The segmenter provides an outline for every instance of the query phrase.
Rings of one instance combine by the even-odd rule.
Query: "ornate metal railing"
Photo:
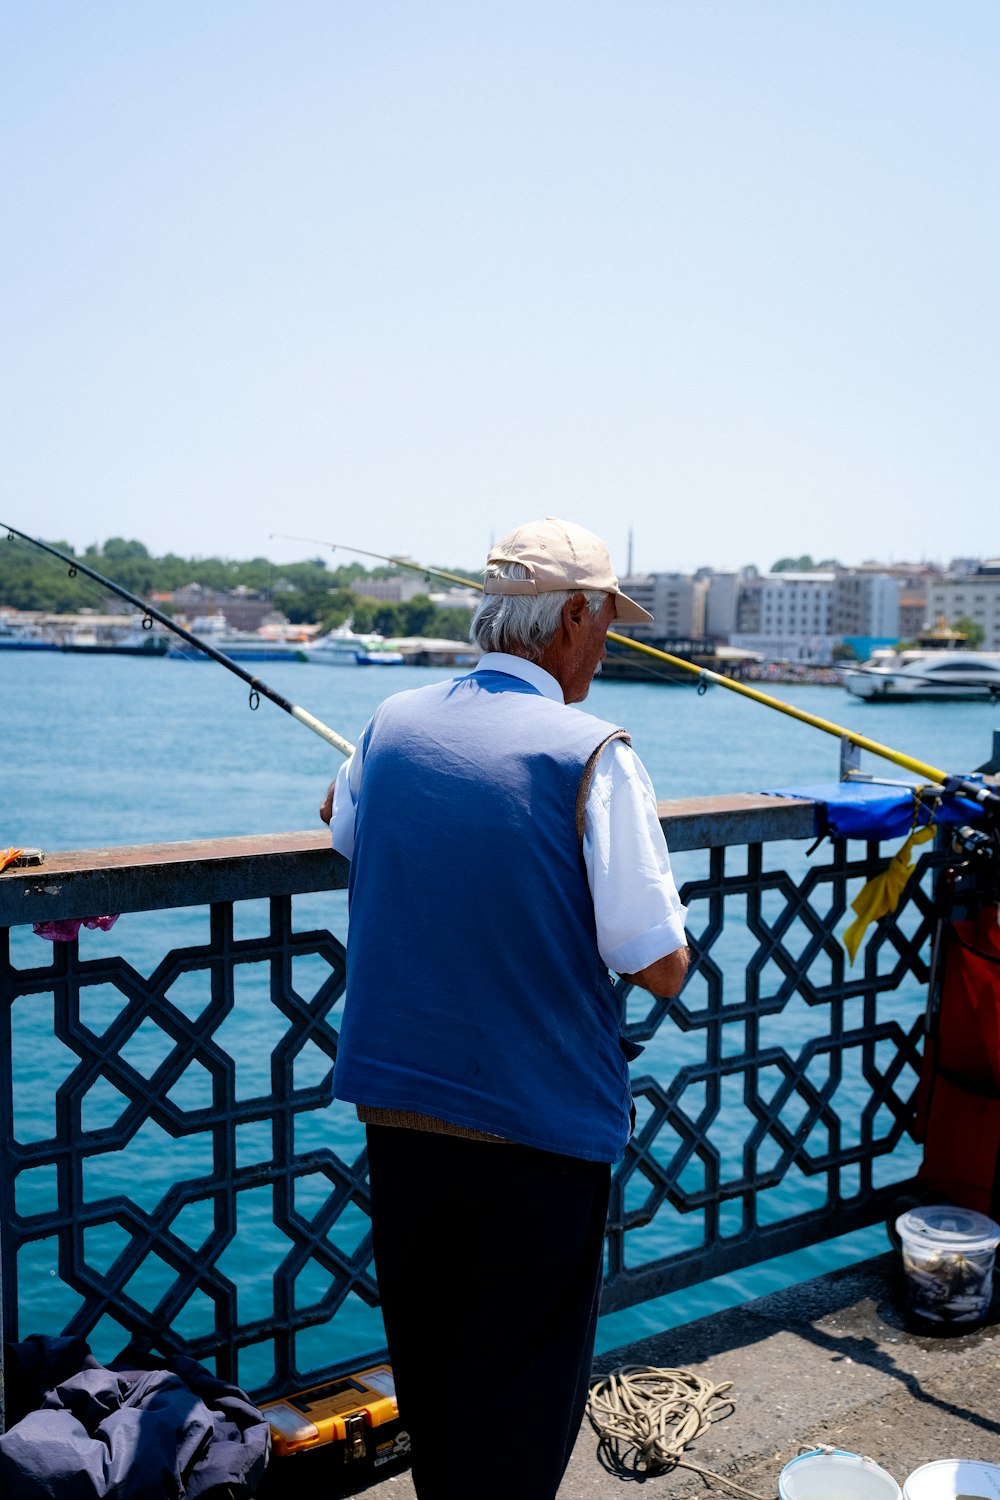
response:
[[[365,1141],[351,1109],[332,1100],[331,1079],[344,977],[345,866],[318,833],[51,855],[40,870],[8,871],[0,878],[1,1218],[4,1334],[9,1341],[36,1331],[82,1333],[104,1359],[133,1339],[162,1353],[186,1351],[263,1398],[352,1363],[382,1343],[368,1233]],[[622,986],[628,1031],[647,1048],[634,1067],[637,1129],[614,1179],[604,1306],[609,1311],[877,1222],[914,1169],[906,1125],[915,1079],[932,913],[928,873],[937,856],[923,856],[895,916],[878,927],[852,971],[840,938],[851,895],[880,864],[878,846],[827,842],[806,857],[814,826],[811,803],[748,796],[664,805],[661,810],[689,914],[693,967],[680,998],[662,1001]],[[79,942],[42,943],[31,923],[126,912],[110,932],[82,930]]]

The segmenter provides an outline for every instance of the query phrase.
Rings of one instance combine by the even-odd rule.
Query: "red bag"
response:
[[[995,1217],[1000,1209],[1000,931],[998,906],[985,906],[974,919],[950,924],[944,958],[944,975],[936,1034],[927,1038],[915,1104],[914,1138],[924,1144],[924,1157],[916,1179],[927,1190],[940,1194],[943,1200]]]

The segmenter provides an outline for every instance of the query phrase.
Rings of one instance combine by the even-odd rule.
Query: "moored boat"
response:
[[[404,664],[406,659],[402,652],[374,645],[364,650],[356,651],[356,661],[359,666],[391,666]]]
[[[63,652],[82,654],[102,654],[161,657],[167,655],[168,643],[166,636],[159,630],[145,629],[137,622],[122,629],[101,629],[79,626],[66,632],[58,642],[58,649]]]
[[[39,651],[54,651],[58,649],[57,642],[43,635],[35,623],[20,620],[8,613],[0,613],[0,649]]]
[[[311,663],[336,666],[357,666],[358,653],[372,649],[383,638],[377,635],[354,633],[349,624],[336,627],[308,644],[304,649],[306,659]]]
[[[167,653],[167,639],[161,631],[143,627],[139,618],[118,616],[44,615],[22,618],[9,611],[0,613],[0,649],[95,654],[161,656]]]
[[[300,640],[295,641],[250,631],[234,630],[220,611],[210,616],[197,617],[190,628],[192,633],[234,661],[251,661],[262,662],[287,660],[308,661],[306,644]],[[167,655],[172,658],[188,660],[209,660],[207,654],[179,638],[171,641]]]
[[[877,650],[870,660],[858,667],[843,667],[843,684],[851,694],[867,700],[888,701],[942,700],[951,701],[1000,700],[1000,654],[966,650],[942,650],[913,648],[895,651],[890,649]]]

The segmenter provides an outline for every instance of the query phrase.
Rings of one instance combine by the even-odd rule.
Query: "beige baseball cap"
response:
[[[483,590],[488,594],[538,594],[555,591],[591,590],[602,591],[616,596],[616,618],[620,623],[636,624],[651,621],[654,616],[621,591],[617,577],[613,572],[607,547],[595,534],[571,522],[548,517],[522,525],[505,535],[491,548],[486,567],[512,562],[524,565],[529,571],[529,578],[516,580],[487,575]]]

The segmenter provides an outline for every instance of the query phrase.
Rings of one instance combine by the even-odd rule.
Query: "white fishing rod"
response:
[[[67,566],[70,577],[83,573],[130,604],[142,613],[144,628],[149,628],[154,620],[242,679],[250,688],[250,708],[257,709],[260,695],[267,698],[346,757],[353,753],[353,744],[306,710],[283,696],[259,678],[247,672],[229,657],[148,603],[78,559],[7,524],[0,522],[0,526],[7,530],[10,539],[16,537],[55,557]]]

